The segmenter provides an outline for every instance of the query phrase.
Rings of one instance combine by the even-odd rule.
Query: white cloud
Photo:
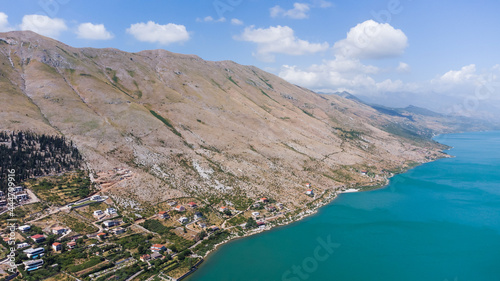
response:
[[[25,15],[22,20],[20,27],[21,30],[30,30],[45,36],[56,38],[60,35],[61,32],[68,29],[63,19],[51,18],[47,16],[41,15]]]
[[[244,23],[244,22],[238,19],[234,18],[232,19],[231,20],[231,24],[236,25],[243,25]]]
[[[2,12],[0,12],[0,32],[5,32],[13,30],[12,26],[11,28],[8,21],[8,15]]]
[[[473,80],[475,80],[479,77],[476,74],[476,68],[475,64],[471,64],[461,68],[460,70],[451,70],[442,75],[439,80],[440,82],[449,83],[462,83]]]
[[[273,7],[270,9],[270,13],[271,17],[275,18],[276,17],[286,17],[294,19],[304,19],[309,17],[308,13],[310,9],[310,8],[309,4],[303,3],[295,3],[293,4],[294,8],[289,10],[285,10],[278,5]]]
[[[129,34],[133,35],[136,39],[143,42],[158,43],[165,45],[173,43],[177,43],[184,42],[190,39],[190,36],[184,25],[180,25],[169,23],[165,25],[161,25],[152,21],[148,21],[147,23],[139,23],[133,24],[126,30]]]
[[[222,17],[217,20],[216,20],[212,17],[210,16],[208,16],[204,18],[203,19],[199,18],[196,19],[197,22],[225,22],[226,20],[226,18]]]
[[[83,23],[78,26],[77,34],[78,38],[84,39],[97,40],[108,40],[113,38],[114,37],[110,32],[106,30],[105,26],[102,24]]]
[[[350,29],[346,38],[335,43],[334,48],[337,55],[355,58],[381,58],[398,56],[402,54],[408,45],[408,40],[405,34],[400,29],[396,29],[387,23],[378,23],[372,20],[368,20]]]
[[[411,71],[411,67],[406,63],[402,62],[401,61],[396,69],[397,72],[402,73],[409,73]]]
[[[353,92],[367,85],[374,85],[375,83],[371,77],[367,74],[376,72],[378,68],[362,65],[358,60],[350,60],[342,58],[337,58],[334,60],[325,61],[319,65],[314,65],[304,70],[300,69],[295,66],[284,65],[279,72],[280,77],[292,83],[315,90],[322,89],[329,89],[333,92],[341,88],[344,89],[348,89]]]
[[[274,61],[274,54],[302,55],[315,53],[327,50],[329,46],[328,42],[320,43],[313,43],[297,38],[294,33],[293,29],[287,26],[279,26],[265,28],[260,28],[256,29],[254,26],[246,27],[242,34],[234,37],[234,39],[244,41],[252,42],[257,44],[257,52],[254,56],[263,61],[271,62]]]

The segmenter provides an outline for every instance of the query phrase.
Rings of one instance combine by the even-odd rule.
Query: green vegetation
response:
[[[340,132],[339,135],[341,138],[346,139],[353,140],[357,140],[361,139],[361,137],[362,133],[358,131],[352,130],[348,130],[338,127],[334,127],[333,129],[337,130]]]
[[[265,92],[261,89],[262,90],[260,90],[262,94],[263,94],[270,99],[277,103],[278,103],[276,100],[271,97]]]
[[[54,177],[54,176],[29,180],[27,184],[36,194],[43,201],[58,205],[62,205],[79,200],[88,196],[92,193],[93,189],[92,185],[85,171],[79,170],[75,172],[66,173],[60,176]]]
[[[314,117],[313,114],[303,109],[300,110],[309,116],[312,117]]]
[[[160,222],[156,220],[146,220],[143,224],[139,224],[150,231],[160,234],[163,238],[165,238],[174,244],[173,250],[174,249],[178,249],[180,250],[185,249],[189,247],[194,244],[194,242],[189,240],[187,240],[171,232],[171,228],[165,226]]]
[[[141,270],[140,266],[138,264],[134,264],[134,265],[127,267],[121,269],[107,274],[96,279],[94,280],[99,281],[109,280],[120,281],[124,281],[126,280],[137,272]]]
[[[168,119],[165,118],[154,111],[152,110],[150,110],[150,113],[162,122],[175,134],[180,137],[182,137],[182,136],[175,128]]]
[[[53,136],[42,134],[41,135],[28,132],[20,132],[10,133],[0,132],[0,143],[6,143],[11,145],[0,144],[0,171],[15,170],[15,181],[19,183],[31,178],[44,176],[53,173],[60,173],[73,170],[79,168],[82,164],[83,159],[78,150],[71,141],[67,141],[65,137],[61,136]],[[7,192],[7,177],[3,175],[0,178],[0,190]]]
[[[250,216],[247,220],[245,227],[247,229],[253,229],[257,227],[258,227],[258,226],[255,220],[251,217]]]
[[[228,79],[229,80],[237,86],[241,88],[238,83],[233,80],[231,76],[229,76]]]
[[[84,263],[76,265],[72,265],[67,268],[68,271],[73,273],[76,272],[92,267],[104,261],[104,258],[96,256],[95,256],[93,257],[92,257]]]
[[[230,233],[226,231],[218,231],[214,233],[201,243],[197,245],[194,249],[195,250],[193,251],[199,255],[203,256],[209,251],[213,249],[215,245],[220,243],[227,239],[230,235]]]

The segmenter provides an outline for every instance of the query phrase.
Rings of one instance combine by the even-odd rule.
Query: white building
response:
[[[96,217],[102,216],[104,214],[102,210],[97,210],[93,212],[93,216]]]
[[[19,230],[23,232],[26,232],[30,230],[31,228],[31,226],[29,225],[22,225],[24,226],[19,226],[18,229]]]

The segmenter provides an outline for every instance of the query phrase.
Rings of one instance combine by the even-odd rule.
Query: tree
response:
[[[245,227],[248,229],[252,229],[258,227],[258,226],[255,220],[251,217],[250,216],[247,220]]]

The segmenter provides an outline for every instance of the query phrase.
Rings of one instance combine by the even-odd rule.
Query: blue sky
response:
[[[315,0],[292,1],[228,0],[194,1],[168,0],[133,1],[129,0],[83,1],[69,0],[9,1],[3,0],[0,9],[0,31],[29,29],[76,47],[112,47],[131,52],[161,48],[180,53],[195,54],[207,60],[232,60],[240,64],[254,65],[296,84],[324,92],[347,90],[368,100],[395,106],[404,106],[411,103],[444,112],[468,115],[495,111],[500,101],[497,89],[500,79],[500,32],[499,1],[488,0],[470,1],[460,0],[448,1],[377,0],[343,1]]]

